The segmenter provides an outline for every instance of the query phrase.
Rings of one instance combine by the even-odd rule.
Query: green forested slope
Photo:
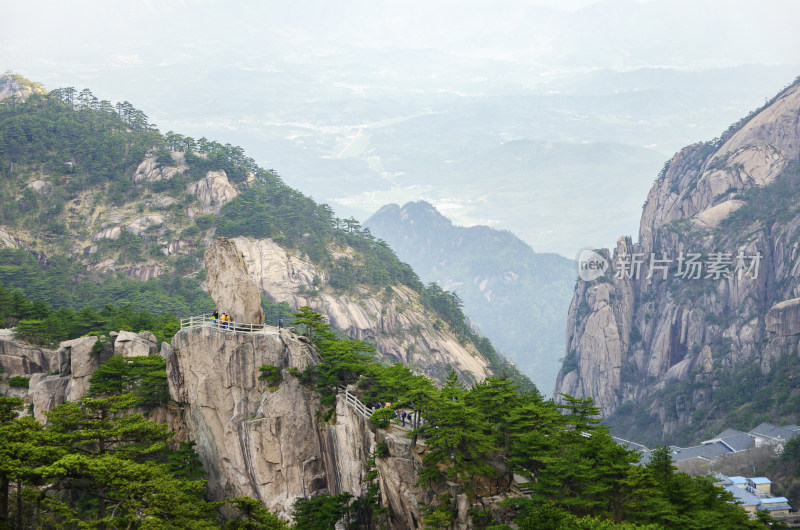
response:
[[[161,134],[144,113],[127,102],[114,104],[99,100],[87,89],[63,88],[22,98],[8,98],[0,102],[0,242],[5,235],[19,242],[20,249],[0,249],[0,282],[8,289],[20,288],[27,295],[58,308],[102,307],[108,303],[129,304],[133,310],[180,316],[214,310],[212,300],[199,287],[205,276],[199,262],[209,241],[215,236],[272,238],[284,247],[306,256],[328,273],[330,289],[351,293],[357,285],[378,289],[400,283],[418,291],[423,304],[465,341],[473,342],[489,361],[495,373],[518,373],[502,362],[489,341],[469,331],[459,300],[435,285],[425,286],[410,267],[400,261],[386,243],[374,237],[354,220],[337,219],[329,208],[285,185],[276,172],[259,167],[240,147],[169,133]],[[187,185],[221,169],[241,193],[221,208],[218,215],[187,215],[199,211],[197,195],[187,192]],[[156,219],[138,233],[125,229],[114,239],[102,235],[105,225],[96,219]],[[186,168],[163,180],[135,180],[136,170],[149,153],[159,168],[179,168],[182,160]],[[286,313],[286,309],[264,301],[268,313]],[[331,250],[350,248],[344,256]]]

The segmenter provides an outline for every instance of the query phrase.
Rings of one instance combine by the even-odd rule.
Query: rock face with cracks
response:
[[[258,286],[249,276],[247,263],[242,253],[231,239],[220,237],[214,240],[205,253],[204,259],[207,272],[206,281],[208,291],[219,311],[229,314],[234,322],[257,324],[264,324],[264,314],[261,304],[261,296]]]
[[[319,395],[301,385],[288,369],[302,370],[314,362],[315,350],[286,329],[279,334],[257,333],[239,333],[213,328],[192,328],[181,330],[173,339],[173,349],[167,358],[167,370],[171,397],[182,405],[191,438],[197,442],[197,451],[209,476],[209,494],[215,499],[245,495],[261,500],[268,508],[286,519],[291,515],[294,499],[324,492],[335,494],[345,491],[360,496],[367,460],[375,444],[365,421],[343,403],[337,404],[335,425],[321,421]],[[276,366],[281,370],[282,380],[274,389],[256,378],[262,365]]]
[[[800,214],[788,207],[765,208],[763,200],[778,200],[788,187],[797,180],[797,166],[800,159],[800,83],[786,89],[720,143],[687,146],[669,161],[651,189],[642,213],[638,243],[630,237],[620,237],[614,250],[603,253],[613,271],[594,281],[578,281],[569,312],[565,360],[554,392],[593,398],[606,418],[613,414],[625,402],[644,408],[661,423],[663,436],[692,421],[693,412],[708,405],[719,384],[714,370],[732,370],[752,362],[766,375],[780,356],[797,357],[800,327]],[[665,403],[653,398],[671,380],[686,381],[693,389]],[[694,252],[704,268],[699,276],[687,273],[685,260]],[[726,273],[716,274],[708,265],[715,261],[725,264]]]
[[[388,289],[370,290],[360,285],[351,293],[342,293],[326,288],[328,281],[327,273],[309,260],[292,254],[272,240],[239,237],[229,240],[241,252],[250,276],[264,295],[276,302],[285,302],[294,310],[305,305],[324,315],[333,328],[344,331],[349,337],[374,343],[382,360],[407,363],[415,372],[425,374],[433,379],[443,381],[452,367],[466,381],[479,381],[491,374],[488,360],[471,344],[462,342],[443,325],[436,325],[430,311],[423,309],[418,293],[403,285],[394,285]],[[308,293],[318,288],[321,292],[314,297]],[[209,291],[215,296],[211,286],[209,281]]]

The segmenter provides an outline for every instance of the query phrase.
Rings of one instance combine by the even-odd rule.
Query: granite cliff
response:
[[[569,311],[566,356],[556,384],[556,395],[592,396],[602,410],[602,415],[629,436],[645,439],[655,443],[679,431],[686,433],[712,428],[712,420],[730,412],[733,404],[721,402],[728,395],[730,374],[739,374],[738,385],[775,376],[776,363],[797,367],[800,296],[800,210],[797,203],[800,196],[800,84],[795,83],[714,141],[685,147],[666,164],[650,191],[642,213],[638,241],[623,236],[612,251],[599,250],[594,261],[608,265],[601,276],[578,281]],[[755,410],[745,403],[740,415],[743,425]],[[797,397],[791,389],[779,398],[788,404]],[[753,396],[761,389],[755,382],[749,390]]]
[[[308,259],[286,250],[272,240],[239,237],[229,240],[241,254],[247,266],[249,275],[264,295],[276,302],[286,302],[293,310],[306,305],[326,316],[331,326],[345,332],[349,337],[374,343],[380,357],[389,362],[401,362],[434,379],[443,380],[452,367],[467,381],[479,381],[491,374],[490,361],[469,342],[461,341],[443,325],[433,325],[438,319],[422,306],[419,293],[404,285],[396,285],[382,289],[360,286],[352,293],[337,292],[329,287],[329,275],[321,268]]]

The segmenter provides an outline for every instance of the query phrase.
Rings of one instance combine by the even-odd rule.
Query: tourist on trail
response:
[[[279,331],[281,330],[284,325],[283,319],[281,318],[279,318],[278,323],[278,327]]]
[[[227,314],[226,317],[227,322],[226,325],[226,329],[230,329],[231,327],[232,320],[230,314]]]
[[[402,426],[405,426],[405,422],[407,414],[405,410],[401,410],[400,414],[401,422]]]
[[[216,327],[217,326],[217,322],[219,318],[219,315],[217,310],[215,310],[212,315],[212,327]]]

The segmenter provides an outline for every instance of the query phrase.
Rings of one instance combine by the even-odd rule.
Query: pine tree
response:
[[[93,521],[95,525],[112,527],[134,525],[148,518],[168,522],[174,526],[215,527],[209,518],[218,504],[202,501],[206,482],[179,478],[174,475],[168,462],[168,443],[172,436],[165,426],[147,421],[141,414],[130,414],[128,409],[136,404],[138,398],[130,393],[103,398],[85,398],[79,403],[66,403],[48,412],[47,444],[64,449],[66,454],[42,469],[44,477],[52,483],[51,488],[60,491],[82,492],[86,501],[81,507],[65,503],[54,497],[46,497],[44,505],[66,521]]]
[[[480,476],[494,476],[494,471],[487,461],[487,456],[497,449],[492,443],[491,437],[486,435],[490,427],[476,408],[468,405],[465,399],[467,392],[454,371],[451,371],[444,386],[433,403],[426,417],[427,421],[419,430],[426,441],[428,451],[423,460],[424,469],[420,473],[420,482],[430,484],[443,478],[438,466],[442,465],[446,467],[445,476],[451,480],[457,479],[470,486]]]

